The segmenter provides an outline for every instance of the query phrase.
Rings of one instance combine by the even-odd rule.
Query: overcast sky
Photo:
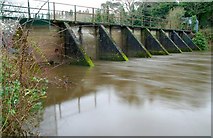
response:
[[[103,3],[107,1],[108,0],[48,0],[51,2],[65,3],[75,5],[86,6],[91,7],[95,7],[100,8],[102,2]],[[16,1],[17,3],[21,3],[25,5],[27,4],[27,0],[9,0],[12,1]],[[36,1],[38,0],[29,0],[31,5],[36,6],[38,2]],[[43,0],[41,1],[45,1],[47,0]]]
[[[63,3],[70,3],[71,4],[84,6],[95,7],[100,8],[101,3],[103,3],[107,1],[105,0],[49,0],[52,1]]]
[[[102,3],[104,3],[108,0],[48,0],[51,2],[65,3],[75,5],[85,6],[89,7],[93,7],[100,8]],[[185,1],[192,2],[200,2],[202,1],[209,2],[213,0],[141,0],[139,1],[158,2],[164,2],[162,1],[172,2],[176,1],[177,2],[187,2]],[[34,6],[38,7],[42,5],[45,1],[48,1],[46,0],[40,0],[43,1],[44,2],[38,2],[39,0],[29,0],[30,2],[30,6],[32,7],[36,7]],[[28,0],[6,0],[8,1],[18,3],[21,5],[25,5],[26,7]],[[60,5],[60,9],[61,11],[61,6],[63,5]],[[114,0],[115,1],[121,1],[119,0]],[[113,1],[113,0],[109,0],[109,1]],[[65,6],[65,8],[64,11],[66,8]],[[51,6],[50,7],[51,9]]]

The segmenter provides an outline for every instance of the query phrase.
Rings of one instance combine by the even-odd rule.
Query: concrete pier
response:
[[[160,30],[156,31],[156,36],[157,38],[166,50],[170,53],[181,53],[182,52],[178,47],[166,34],[161,28]]]
[[[179,33],[174,32],[176,31],[171,31],[170,33],[170,37],[175,44],[182,50],[180,51],[187,52],[192,52],[192,50],[183,40],[178,34]]]

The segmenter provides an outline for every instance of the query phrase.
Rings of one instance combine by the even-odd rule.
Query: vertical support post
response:
[[[141,27],[143,27],[143,15],[141,18]]]
[[[3,20],[3,11],[4,3],[3,1],[0,13],[0,20],[4,21]]]
[[[109,13],[109,6],[107,4],[107,20],[108,24],[110,24]]]
[[[96,59],[99,59],[100,55],[99,52],[100,54],[99,47],[99,41],[98,28],[99,27],[95,26],[95,31],[94,29],[95,33],[94,31],[95,37],[96,42],[95,40],[96,46]]]
[[[28,1],[28,16],[29,20],[31,17],[30,8],[30,4],[29,0]]]
[[[101,19],[100,23],[104,23],[104,17],[102,15],[103,10],[101,9],[100,8]]]
[[[151,16],[149,22],[149,26],[151,29]]]
[[[122,12],[120,12],[120,25],[123,25],[122,18]]]
[[[83,41],[82,36],[83,35],[82,32],[82,26],[79,26],[78,34],[79,36],[79,41],[82,46]]]
[[[55,2],[53,2],[53,16],[54,20],[56,20],[56,16],[55,9]]]
[[[92,20],[93,24],[95,21],[94,12],[94,8],[92,8]]]
[[[112,26],[110,25],[109,28],[109,32],[111,38],[112,36]]]
[[[131,21],[131,25],[133,28],[133,16],[132,14]]]
[[[4,41],[3,37],[4,39],[2,28],[0,28],[0,46],[3,47],[4,47],[4,42],[2,41]],[[2,55],[1,57],[2,53],[0,56],[1,60],[2,59]],[[0,15],[0,20],[2,17],[2,15]]]
[[[48,14],[49,26],[49,31],[50,29],[50,24],[51,26],[50,19],[50,5],[49,0],[48,1]]]
[[[76,5],[74,5],[74,20],[76,23],[77,19],[77,17],[76,19],[77,15],[76,10]]]

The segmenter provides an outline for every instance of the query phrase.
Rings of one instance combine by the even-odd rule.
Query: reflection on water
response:
[[[51,72],[52,76],[67,76],[74,84],[71,89],[58,88],[55,86],[49,86],[48,95],[46,102],[46,106],[41,124],[39,128],[42,135],[57,135],[61,136],[72,135],[103,135],[101,136],[112,135],[116,136],[119,135],[169,135],[211,135],[211,68],[210,53],[203,53],[191,52],[193,53],[174,54],[167,56],[156,56],[150,59],[140,58],[134,58],[127,62],[119,62],[97,61],[96,67],[91,68],[65,65],[56,69]]]

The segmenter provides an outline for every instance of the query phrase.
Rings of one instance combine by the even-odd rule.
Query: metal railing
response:
[[[127,15],[119,11],[108,9],[103,9],[91,7],[81,6],[69,4],[52,2],[37,0],[33,0],[40,2],[40,6],[39,7],[35,7],[21,6],[11,4],[3,3],[1,5],[1,16],[4,17],[10,17],[31,18],[42,19],[53,20],[57,20],[70,21],[79,22],[100,23],[118,25],[124,25],[138,27],[162,28],[163,27],[169,22],[164,19],[148,16],[141,15],[141,13],[132,13],[132,15]]]

